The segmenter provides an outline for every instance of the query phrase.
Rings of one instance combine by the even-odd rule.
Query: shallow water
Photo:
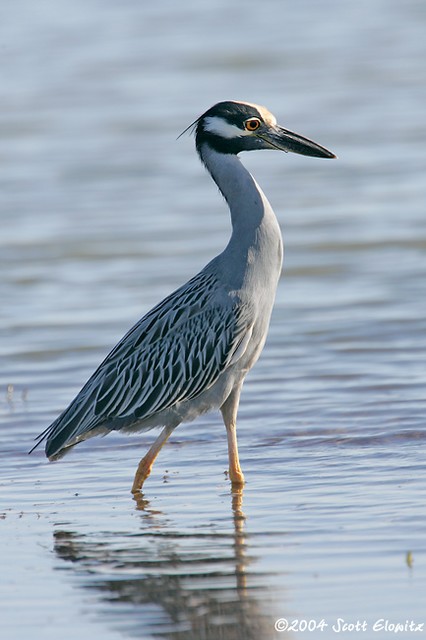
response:
[[[310,637],[422,637],[409,623],[426,625],[425,479],[426,241],[425,199],[426,6],[419,0],[364,0],[350,5],[339,1],[249,4],[241,2],[180,3],[42,2],[19,1],[1,8],[4,69],[0,89],[0,232],[1,306],[0,434],[1,638],[92,638],[255,639]],[[269,152],[242,157],[265,190],[282,224],[287,253],[267,346],[245,385],[239,417],[240,456],[247,481],[243,494],[232,494],[224,471],[227,464],[225,433],[219,415],[211,414],[178,429],[160,456],[138,504],[128,494],[136,464],[152,441],[154,433],[90,440],[59,463],[47,464],[42,451],[26,456],[33,440],[67,404],[106,353],[135,320],[223,248],[229,233],[229,215],[196,159],[191,138],[174,139],[203,109],[226,97],[265,103],[285,126],[313,138],[339,154],[334,163]],[[286,619],[294,630],[274,631],[277,619]]]

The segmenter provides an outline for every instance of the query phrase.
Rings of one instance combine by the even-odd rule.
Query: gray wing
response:
[[[130,330],[105,359],[70,405],[40,437],[39,443],[47,437],[46,453],[49,457],[60,456],[64,449],[92,435],[130,426],[184,401],[192,399],[213,385],[224,370],[244,352],[251,326],[251,310],[236,297],[232,298],[224,292],[213,275],[202,272],[168,297],[145,316]]]

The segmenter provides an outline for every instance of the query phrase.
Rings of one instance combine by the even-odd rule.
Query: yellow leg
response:
[[[232,391],[230,395],[222,406],[221,411],[227,432],[229,464],[229,476],[233,485],[238,486],[244,485],[245,480],[239,462],[238,447],[236,429],[236,418],[238,409],[241,386]]]
[[[228,445],[229,467],[229,474],[231,481],[233,485],[243,485],[245,481],[240,465],[239,460],[237,439],[236,430],[236,424],[225,425],[227,429]]]
[[[145,481],[150,474],[154,463],[161,449],[168,439],[175,427],[167,426],[169,427],[165,427],[147,453],[142,459],[139,464],[135,476],[131,492],[134,494],[140,492]]]

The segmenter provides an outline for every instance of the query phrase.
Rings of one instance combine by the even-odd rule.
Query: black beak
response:
[[[307,138],[276,125],[268,130],[257,134],[263,141],[267,142],[270,147],[287,152],[291,152],[303,155],[324,158],[336,158],[337,156],[322,146]]]

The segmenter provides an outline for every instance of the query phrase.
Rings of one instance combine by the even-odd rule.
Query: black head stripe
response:
[[[231,124],[243,129],[244,121],[251,117],[256,117],[263,121],[262,115],[255,106],[243,102],[225,101],[217,104],[212,107],[199,118],[198,122],[202,122],[205,117],[219,117],[227,121]]]
[[[263,116],[255,106],[244,102],[229,101],[225,101],[216,104],[196,120],[196,145],[198,150],[203,143],[206,143],[219,152],[227,154],[238,154],[242,149],[241,142],[237,139],[224,138],[210,131],[205,130],[203,124],[206,119],[214,117],[220,118],[244,131],[244,123],[248,118],[255,117],[263,121]]]

